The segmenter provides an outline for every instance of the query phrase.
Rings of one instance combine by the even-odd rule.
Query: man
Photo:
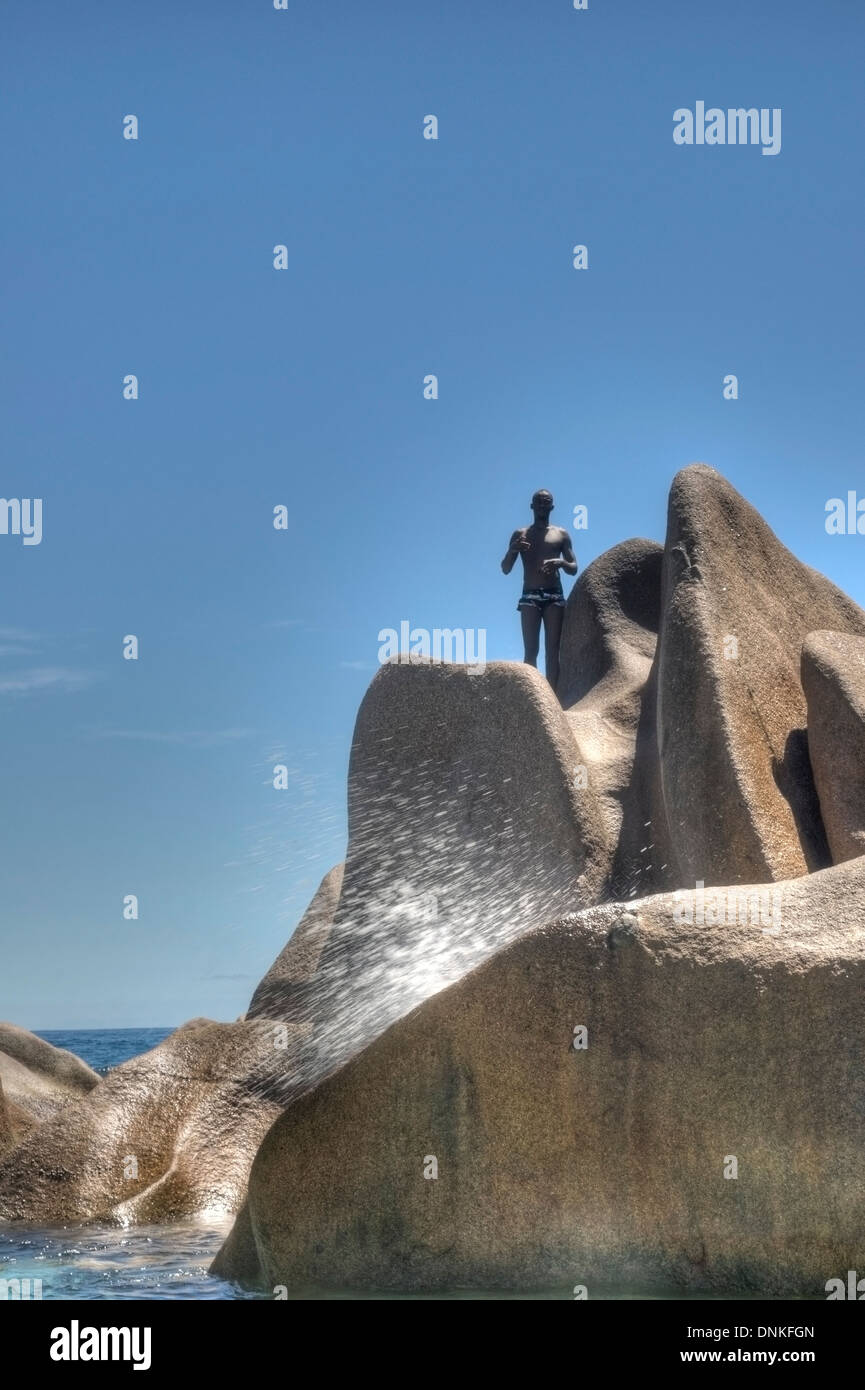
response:
[[[503,573],[509,574],[519,554],[522,558],[524,570],[523,592],[518,604],[521,619],[526,663],[536,667],[539,649],[541,621],[544,627],[546,677],[555,692],[559,675],[559,649],[565,602],[559,571],[575,576],[578,567],[568,532],[561,528],[549,525],[549,517],[554,505],[552,494],[547,490],[538,490],[531,499],[534,524],[514,532],[501,566]]]

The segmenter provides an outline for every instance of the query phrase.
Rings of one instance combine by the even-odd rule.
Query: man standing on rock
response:
[[[524,570],[523,591],[517,607],[521,618],[526,663],[536,667],[539,649],[541,621],[544,625],[546,677],[555,692],[559,674],[559,650],[565,601],[559,571],[575,576],[578,567],[568,532],[559,527],[549,525],[549,517],[554,505],[552,494],[547,490],[538,490],[531,499],[534,524],[514,532],[501,566],[503,573],[509,574],[518,555],[522,556]]]

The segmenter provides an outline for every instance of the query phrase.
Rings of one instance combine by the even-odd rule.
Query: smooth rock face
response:
[[[358,713],[349,772],[349,844],[341,896],[315,981],[314,1067],[321,1076],[418,1003],[466,972],[497,948],[550,917],[597,900],[611,856],[595,792],[575,786],[575,745],[568,722],[543,675],[526,665],[493,662],[477,673],[462,665],[385,664],[372,683]]]
[[[0,1022],[0,1081],[5,1097],[5,1108],[8,1138],[7,1149],[14,1142],[19,1142],[28,1134],[99,1084],[100,1076],[72,1053],[55,1047],[38,1036],[10,1023]]]
[[[309,1021],[311,1017],[310,983],[315,977],[321,954],[330,933],[343,882],[344,864],[338,864],[326,874],[300,922],[281,953],[255,990],[246,1015],[248,1019],[263,1017],[293,1021]]]
[[[807,747],[805,697],[800,680],[801,647],[808,633],[821,627],[865,636],[865,613],[825,578],[799,562],[778,540],[757,512],[714,470],[698,463],[677,474],[670,493],[658,658],[658,735],[662,791],[677,868],[677,883],[731,884],[775,880],[812,871],[830,863]]]
[[[286,1049],[275,1045],[275,1025],[265,1020],[231,1025],[197,1019],[178,1030],[151,1051],[116,1068],[77,1104],[43,1125],[0,1163],[0,1219],[54,1223],[81,1220],[158,1221],[233,1211],[243,1198],[249,1166],[263,1134],[282,1109],[277,1094],[293,1068],[292,1051],[298,1032],[283,1024]]]
[[[663,547],[653,540],[633,539],[616,545],[591,562],[579,577],[568,596],[562,630],[558,694],[564,709],[570,711],[588,696],[603,697],[604,706],[614,718],[633,729],[635,722],[634,692],[643,688],[655,653],[661,602],[661,574]]]
[[[865,853],[865,650],[865,638],[828,631],[810,633],[804,645],[802,655],[802,680],[808,706],[808,746],[829,846],[834,862],[839,863]]]
[[[654,729],[655,685],[650,683],[660,615],[663,548],[655,541],[636,539],[620,543],[597,558],[584,570],[568,597],[563,623],[559,695],[577,745],[577,762],[585,766],[589,786],[596,791],[611,853],[604,896],[645,895],[669,880],[663,818],[655,835],[652,831],[659,771]]]
[[[806,878],[741,891],[738,900],[692,892],[600,906],[525,936],[410,1014],[282,1116],[265,1138],[251,1171],[248,1204],[213,1270],[263,1287],[490,1288],[599,1287],[611,1281],[823,1298],[826,1281],[858,1266],[865,1223],[865,1189],[856,1178],[865,1164],[865,1048],[860,1044],[865,952],[860,910],[865,892],[865,857]]]

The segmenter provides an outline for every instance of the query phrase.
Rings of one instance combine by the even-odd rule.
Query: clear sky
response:
[[[865,603],[864,536],[827,536],[826,499],[865,487],[863,460],[863,154],[865,7],[846,0],[594,1],[581,13],[567,0],[333,0],[275,11],[271,0],[6,1],[2,17],[4,360],[0,375],[3,495],[44,499],[42,544],[0,534],[0,714],[3,730],[0,1015],[32,1028],[172,1025],[194,1015],[235,1018],[295,924],[320,877],[345,851],[345,774],[355,710],[376,667],[379,629],[390,626],[486,628],[488,658],[519,658],[518,574],[503,579],[498,562],[536,487],[552,488],[561,525],[585,504],[590,527],[574,536],[580,566],[629,535],[663,538],[667,486],[678,467],[700,458],[726,473],[795,552]],[[673,111],[708,106],[782,108],[782,152],[771,158],[753,146],[676,146]],[[272,788],[274,762],[290,767],[289,789]],[[139,636],[139,661],[122,659],[124,635]],[[122,399],[126,374],[139,376],[139,400]],[[425,374],[439,376],[439,400],[423,399]],[[135,893],[141,916],[123,920],[123,895]],[[289,530],[273,530],[273,507],[288,506]],[[739,400],[723,399],[725,374],[738,375]],[[139,140],[123,139],[125,115],[138,115]],[[588,270],[572,268],[575,244],[588,246]],[[274,245],[288,246],[288,270],[273,269]],[[439,118],[438,141],[422,138],[428,114]]]

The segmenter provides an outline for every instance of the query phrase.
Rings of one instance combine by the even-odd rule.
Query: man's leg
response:
[[[545,647],[545,668],[546,676],[553,690],[556,691],[559,677],[559,650],[564,612],[564,607],[549,603],[543,615]]]
[[[524,662],[536,668],[540,641],[541,613],[533,604],[520,609],[524,650]]]

